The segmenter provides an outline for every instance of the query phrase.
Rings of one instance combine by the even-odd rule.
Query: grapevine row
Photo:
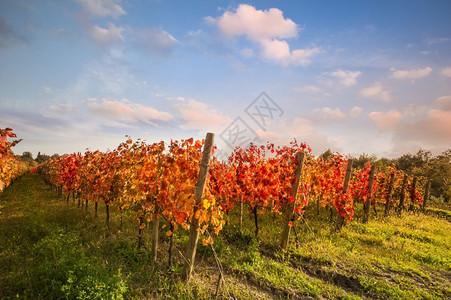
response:
[[[142,244],[142,229],[153,222],[153,253],[156,261],[158,242],[159,219],[163,218],[167,224],[171,251],[173,234],[181,228],[196,233],[206,233],[202,241],[205,245],[213,243],[214,235],[218,235],[225,223],[225,215],[236,206],[240,212],[240,231],[244,206],[253,215],[255,226],[255,235],[259,234],[259,217],[265,213],[287,214],[281,245],[284,249],[287,245],[290,228],[296,220],[302,217],[307,206],[327,207],[337,216],[336,229],[339,230],[345,221],[350,222],[353,218],[356,201],[365,204],[365,215],[369,214],[369,208],[384,204],[386,216],[392,206],[399,212],[407,206],[423,205],[422,189],[424,178],[412,178],[393,166],[377,169],[368,163],[363,168],[352,170],[352,161],[337,152],[328,158],[315,157],[307,145],[296,141],[284,146],[277,146],[271,143],[264,145],[252,144],[244,149],[237,147],[225,163],[213,157],[206,165],[202,158],[202,147],[206,148],[204,140],[189,139],[178,141],[172,141],[168,144],[161,142],[150,144],[140,140],[134,141],[129,138],[115,149],[107,152],[89,151],[83,154],[72,154],[51,159],[40,166],[39,171],[48,183],[59,188],[61,192],[71,195],[82,204],[94,203],[97,216],[97,202],[102,201],[107,207],[107,224],[109,220],[109,209],[112,205],[119,211],[130,210],[135,211],[139,225],[139,248]],[[202,165],[207,170],[205,190],[198,194]]]

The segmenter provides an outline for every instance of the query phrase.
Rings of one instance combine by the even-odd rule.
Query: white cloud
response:
[[[422,78],[427,76],[432,72],[432,68],[431,67],[427,67],[422,69],[400,70],[397,70],[393,68],[391,69],[392,73],[391,77],[397,79],[417,79]]]
[[[160,28],[155,28],[145,27],[147,28],[134,29],[132,32],[132,38],[136,45],[137,45],[142,49],[147,52],[159,54],[164,55],[170,54],[178,42],[179,41],[166,31]]]
[[[360,115],[363,109],[361,107],[355,106],[349,110],[349,113],[344,112],[339,108],[331,109],[333,108],[327,107],[326,107],[314,109],[310,115],[310,119],[317,122],[323,122],[328,121],[326,122],[335,121],[342,121],[351,118],[355,118],[359,115]]]
[[[262,142],[270,141],[276,144],[286,145],[295,139],[300,143],[305,142],[311,147],[314,154],[318,155],[328,149],[332,149],[334,151],[342,151],[342,145],[345,141],[340,137],[330,137],[319,131],[314,128],[309,120],[301,117],[296,117],[291,119],[287,119],[270,125],[271,130],[269,131],[257,130],[257,134]]]
[[[381,83],[376,83],[374,84],[366,87],[360,90],[358,94],[362,97],[365,98],[370,98],[380,100],[387,102],[391,102],[391,97],[389,93],[383,86]]]
[[[350,110],[349,115],[351,116],[349,117],[355,118],[361,114],[363,110],[361,107],[355,106]]]
[[[119,0],[75,0],[80,3],[81,3],[85,10],[90,14],[97,17],[112,17],[116,18],[126,13],[119,3]]]
[[[451,67],[447,67],[441,70],[441,74],[448,77],[451,77]]]
[[[431,109],[423,118],[407,123],[396,131],[393,137],[393,141],[397,148],[403,149],[403,151],[416,151],[421,148],[430,150],[436,153],[438,153],[446,149],[451,148],[451,111],[446,111],[435,109]]]
[[[279,38],[290,38],[297,37],[299,28],[291,19],[285,19],[282,11],[276,8],[272,8],[268,10],[256,10],[253,6],[241,3],[235,12],[226,11],[221,17],[215,19],[210,17],[206,20],[216,23],[218,27],[223,33],[231,36],[240,35],[247,35],[252,41],[257,41]]]
[[[356,84],[357,82],[357,78],[361,75],[361,71],[357,71],[343,70],[340,69],[335,71],[331,72],[324,73],[324,75],[331,77],[337,80],[339,84],[348,87]]]
[[[53,92],[51,88],[47,86],[44,86],[43,88],[43,92],[47,94],[52,94]]]
[[[50,108],[52,111],[59,112],[79,112],[79,109],[76,107],[70,104],[58,104],[56,105],[51,105]]]
[[[318,120],[331,121],[338,121],[343,120],[347,118],[347,115],[338,108],[333,109],[329,107],[326,107],[322,108],[314,109],[312,115],[313,118]]]
[[[291,65],[302,66],[310,63],[309,58],[314,55],[321,52],[320,48],[316,47],[305,49],[295,49],[291,50],[289,45],[284,39],[298,37],[299,26],[289,18],[285,18],[282,11],[276,8],[272,8],[268,10],[257,10],[253,6],[245,4],[240,4],[235,12],[227,11],[221,16],[217,18],[207,17],[207,22],[216,25],[221,32],[228,36],[245,36],[250,40],[259,44],[262,51],[261,56],[265,59],[286,66]]]
[[[440,108],[444,110],[451,111],[451,96],[444,96],[437,98],[435,101],[435,103],[439,105]]]
[[[132,102],[126,99],[119,101],[111,100],[103,98],[101,103],[98,103],[96,99],[89,99],[86,105],[91,111],[107,119],[121,123],[128,123],[143,122],[154,125],[155,121],[167,122],[173,120],[173,117],[170,113],[161,111],[151,107]]]
[[[381,129],[384,130],[388,130],[393,129],[398,125],[402,118],[402,116],[400,112],[396,110],[391,110],[387,112],[372,112],[368,115],[371,120]]]
[[[181,113],[184,123],[182,126],[183,129],[191,130],[192,129],[196,130],[209,131],[219,130],[226,127],[232,120],[227,116],[222,115],[214,109],[210,107],[206,104],[192,99],[190,99],[185,103],[180,103],[173,106]]]
[[[306,86],[294,88],[293,91],[296,92],[311,92],[315,93],[322,92],[322,89],[320,87],[313,85],[306,85]]]
[[[108,22],[107,24],[107,28],[103,28],[97,25],[92,26],[89,31],[90,34],[94,41],[101,43],[119,42],[123,41],[123,37],[121,33],[124,29],[123,27],[118,27],[113,24],[114,23]]]
[[[245,48],[240,51],[243,57],[250,58],[250,57],[254,57],[255,55],[254,50],[250,48]]]
[[[284,66],[293,65],[300,66],[304,66],[310,64],[310,57],[315,54],[322,52],[320,49],[316,47],[308,49],[296,49],[291,52],[289,44],[285,41],[276,39],[268,39],[266,40],[262,40],[260,43],[262,47],[262,53],[263,57],[269,60],[280,64]]]
[[[426,43],[430,46],[436,44],[442,43],[446,43],[446,42],[450,41],[450,39],[445,37],[441,37],[437,38],[430,38],[426,40]]]

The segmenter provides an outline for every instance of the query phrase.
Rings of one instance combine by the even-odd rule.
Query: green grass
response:
[[[284,216],[269,214],[259,217],[260,237],[254,238],[253,216],[244,211],[244,232],[239,234],[237,211],[230,212],[228,224],[215,242],[214,247],[225,270],[225,283],[220,286],[218,299],[227,299],[230,295],[236,299],[307,299],[311,298],[344,299],[451,299],[451,226],[446,208],[442,213],[403,213],[401,218],[396,216],[372,218],[368,224],[361,224],[357,219],[346,225],[340,233],[333,233],[327,210],[323,209],[318,217],[312,207],[306,211],[306,223],[296,222],[297,244],[292,233],[288,251],[277,250]],[[38,175],[27,174],[0,195],[0,202],[4,207],[0,216],[0,299],[212,299],[215,295],[218,273],[212,250],[208,247],[199,245],[194,279],[187,285],[181,278],[183,262],[182,255],[187,239],[187,233],[182,231],[175,233],[172,267],[167,266],[168,239],[163,229],[160,233],[161,244],[157,264],[152,262],[150,233],[145,229],[143,249],[137,250],[137,221],[132,211],[124,214],[124,227],[120,228],[119,213],[113,210],[110,229],[105,226],[105,207],[99,203],[99,216],[95,219],[91,202],[88,211],[56,197]],[[362,215],[359,206],[355,216]]]

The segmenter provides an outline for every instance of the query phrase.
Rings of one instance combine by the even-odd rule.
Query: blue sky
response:
[[[204,136],[207,131],[215,132],[218,147],[227,154],[232,128],[248,134],[242,140],[271,141],[282,144],[294,139],[308,143],[316,155],[327,149],[355,155],[365,153],[389,157],[424,149],[438,153],[451,146],[451,2],[445,1],[133,1],[122,0],[22,1],[2,0],[0,5],[0,128],[11,126],[23,141],[15,148],[16,152],[68,153],[93,149],[115,148],[127,135],[152,141]],[[252,118],[256,106],[267,117]],[[256,98],[263,92],[272,100]]]

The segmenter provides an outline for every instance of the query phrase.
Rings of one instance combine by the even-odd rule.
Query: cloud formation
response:
[[[440,108],[440,109],[444,110],[451,111],[451,95],[449,96],[443,96],[436,99],[435,102]]]
[[[97,25],[94,25],[90,28],[89,33],[93,40],[99,43],[110,43],[119,42],[123,41],[123,37],[121,33],[125,29],[122,27],[118,27],[113,24],[114,23],[108,22],[107,24],[107,28],[103,28]]]
[[[355,106],[350,110],[349,115],[351,116],[349,117],[355,118],[361,114],[363,110],[361,107]]]
[[[149,124],[155,125],[155,122],[167,122],[173,120],[173,116],[169,112],[160,111],[151,107],[132,102],[126,99],[119,101],[111,100],[104,98],[101,102],[97,102],[97,99],[89,99],[86,105],[89,110],[107,119],[124,124],[130,123],[143,122]]]
[[[441,71],[441,74],[448,77],[451,77],[451,67],[445,67],[447,68],[443,68]]]
[[[356,71],[344,70],[340,69],[332,72],[329,72],[323,74],[334,79],[338,81],[339,85],[346,86],[344,87],[349,87],[355,85],[357,82],[357,78],[361,75],[361,71]]]
[[[328,149],[332,149],[334,151],[342,151],[342,146],[343,140],[340,138],[330,137],[314,128],[312,122],[305,118],[299,117],[293,117],[295,118],[286,119],[280,122],[274,123],[270,125],[271,130],[266,131],[258,130],[256,132],[259,137],[261,142],[269,141],[278,144],[287,144],[295,139],[299,142],[306,142],[312,149],[314,154],[318,155]]]
[[[386,102],[390,102],[391,100],[391,96],[390,94],[384,87],[381,83],[378,82],[374,84],[366,87],[362,89],[358,92],[359,96],[364,98],[368,98],[385,101]]]
[[[310,92],[317,93],[322,92],[322,90],[319,86],[313,85],[306,85],[306,86],[294,88],[293,91],[296,92]]]
[[[376,125],[379,129],[384,130],[388,130],[393,129],[398,125],[402,118],[402,116],[400,112],[396,110],[391,110],[387,112],[371,112],[368,116]]]
[[[132,40],[140,49],[149,53],[163,55],[167,55],[171,53],[176,45],[178,41],[170,34],[166,31],[160,28],[144,27],[146,28],[139,28],[131,30]]]
[[[417,151],[418,148],[429,149],[436,153],[446,149],[451,148],[451,111],[447,110],[431,109],[422,119],[412,121],[399,128],[395,133],[393,137],[393,141],[396,147],[405,151]]]
[[[422,78],[427,76],[432,72],[432,68],[431,67],[428,67],[421,69],[401,70],[391,69],[392,72],[391,77],[395,79],[417,79]]]
[[[211,131],[215,129],[221,129],[226,127],[232,120],[227,116],[222,115],[213,108],[209,107],[206,103],[201,102],[191,99],[187,100],[173,106],[181,113],[183,123],[182,128],[189,130],[194,130]]]
[[[346,120],[350,118],[355,118],[360,115],[363,109],[361,107],[355,106],[348,111],[350,112],[344,112],[339,108],[331,109],[333,108],[328,107],[318,108],[313,110],[310,116],[310,119],[314,121],[319,122],[328,121],[326,122],[335,121],[341,121]]]
[[[347,118],[347,115],[338,108],[333,109],[329,107],[326,107],[322,108],[314,109],[312,115],[313,119],[325,121],[338,121],[343,120]]]
[[[52,111],[59,112],[79,112],[80,110],[76,107],[70,104],[58,104],[56,105],[51,105],[50,108]]]
[[[119,0],[75,0],[80,3],[89,14],[96,17],[111,17],[116,18],[127,13],[125,11],[121,6]]]
[[[285,66],[292,65],[302,66],[309,64],[311,56],[321,51],[318,47],[314,47],[306,49],[297,49],[291,50],[288,43],[284,39],[294,38],[298,36],[299,26],[290,19],[283,16],[283,12],[276,8],[271,8],[267,10],[257,10],[253,6],[241,3],[235,11],[227,11],[221,16],[217,18],[207,17],[206,21],[217,26],[220,32],[228,36],[246,36],[250,41],[258,43],[261,48],[261,57]]]
[[[20,35],[16,32],[13,29],[8,23],[1,15],[0,17],[0,48],[4,48],[8,47],[25,42],[26,42],[25,38]]]

